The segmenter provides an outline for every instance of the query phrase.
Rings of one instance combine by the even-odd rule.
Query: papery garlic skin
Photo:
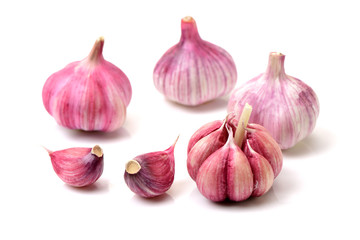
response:
[[[217,121],[205,125],[195,132],[189,142],[189,147],[187,165],[189,174],[196,183],[199,190],[205,197],[213,201],[223,201],[227,199],[234,201],[242,201],[252,196],[257,197],[262,195],[269,191],[275,179],[281,171],[283,159],[280,147],[265,128],[257,124],[248,124],[245,130],[242,144],[237,144],[234,139],[234,119],[236,119],[231,117],[224,120],[222,125],[214,130],[213,127],[219,124]],[[198,137],[200,133],[205,133],[206,129],[212,130],[201,138]],[[235,129],[237,132],[240,124]],[[223,140],[226,136],[226,142]],[[197,142],[193,143],[196,138]]]
[[[207,158],[201,166],[196,177],[196,181],[199,191],[207,198],[216,202],[228,199],[232,201],[242,201],[250,197],[253,191],[253,174],[249,163],[244,153],[240,149],[239,147],[234,144],[232,134],[231,133],[226,144],[220,148]]]
[[[43,88],[42,96],[44,105],[49,114],[53,116],[59,125],[72,129],[79,129],[87,131],[101,131],[108,132],[116,130],[122,126],[126,117],[126,108],[129,104],[132,94],[132,89],[129,81],[126,75],[117,67],[104,59],[102,54],[104,42],[104,38],[99,38],[95,43],[88,57],[82,60],[68,64],[65,68],[51,75],[47,80]]]
[[[248,141],[247,144],[247,148],[245,149],[245,153],[246,157],[250,164],[252,171],[253,175],[254,185],[253,191],[251,195],[257,197],[262,195],[266,193],[271,187],[273,183],[274,179],[274,170],[267,159],[262,156],[252,149]]]
[[[278,176],[282,168],[283,162],[282,157],[282,153],[280,147],[277,143],[274,138],[272,138],[270,133],[262,126],[257,124],[248,124],[247,127],[246,142],[243,146],[244,152],[249,154],[255,152],[259,154],[269,161],[273,171],[275,179]]]
[[[252,105],[254,110],[250,117],[249,121],[253,123],[258,123],[266,128],[281,147],[281,149],[287,149],[292,147],[311,133],[315,127],[316,121],[319,114],[319,101],[314,91],[310,87],[300,80],[285,74],[284,65],[285,55],[278,53],[270,53],[268,66],[266,72],[258,76],[247,82],[235,90],[231,95],[228,105],[228,112],[240,113],[246,103]]]
[[[176,142],[170,147],[164,151],[152,152],[140,155],[129,161],[126,165],[126,169],[124,174],[124,178],[127,185],[134,193],[142,197],[146,198],[150,198],[158,196],[164,194],[171,186],[174,180],[175,170],[174,150]]]
[[[157,63],[154,70],[153,77],[155,87],[170,100],[177,102],[184,105],[195,106],[228,94],[234,87],[237,80],[237,73],[234,61],[230,55],[223,49],[213,44],[201,39],[198,32],[195,20],[191,17],[186,17],[181,20],[181,38],[179,43],[169,49],[161,58]]]
[[[103,158],[103,152],[101,148],[97,145],[92,148],[71,148],[52,152],[48,150],[52,165],[54,170],[60,179],[66,183],[72,186],[77,187],[82,187],[90,185],[96,182],[102,174],[104,165]]]
[[[230,119],[227,119],[223,121],[218,120],[204,125],[193,134],[189,141],[188,146],[188,151],[187,166],[188,172],[192,179],[196,181],[196,176],[202,163],[213,153],[225,144],[228,138],[228,131],[225,125],[227,124],[231,128],[236,130],[236,126],[233,126]]]

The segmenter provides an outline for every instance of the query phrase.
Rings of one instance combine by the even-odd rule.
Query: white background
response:
[[[359,170],[360,166],[359,147],[359,123],[360,16],[357,1],[174,1],[57,1],[0,1],[0,100],[1,112],[0,219],[0,239],[198,239],[325,239],[331,237],[335,239],[359,239]],[[269,52],[278,51],[286,54],[285,67],[288,74],[301,79],[315,90],[320,101],[320,115],[313,133],[293,148],[283,152],[284,160],[283,169],[270,191],[264,196],[239,203],[215,204],[204,198],[198,191],[186,170],[186,147],[191,134],[205,123],[226,117],[227,97],[194,108],[184,107],[167,101],[152,85],[152,71],[157,61],[168,48],[177,43],[180,37],[180,19],[188,15],[195,17],[201,37],[226,49],[233,57],[238,69],[238,86],[265,70]],[[80,132],[61,128],[43,107],[41,95],[43,85],[49,76],[69,63],[86,57],[98,36],[105,36],[104,58],[122,69],[130,79],[133,89],[133,97],[129,106],[126,122],[120,130],[109,134]],[[148,200],[135,196],[127,187],[123,179],[124,163],[138,154],[167,149],[180,133],[180,137],[175,149],[176,171],[174,184],[164,197]],[[91,147],[98,143],[105,152],[105,167],[103,175],[95,185],[84,189],[78,189],[67,186],[54,174],[49,157],[42,146],[55,150],[71,147]]]

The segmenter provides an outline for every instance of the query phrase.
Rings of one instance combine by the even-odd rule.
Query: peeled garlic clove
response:
[[[53,116],[59,125],[72,129],[79,129],[87,131],[103,131],[107,132],[116,130],[122,126],[126,117],[126,108],[130,101],[132,93],[132,89],[129,81],[126,75],[117,67],[104,59],[102,55],[104,40],[101,36],[95,43],[88,57],[82,60],[68,64],[65,68],[51,75],[47,80],[43,88],[42,96],[44,105],[49,114]]]
[[[189,174],[195,181],[200,192],[207,198],[213,201],[222,201],[226,199],[233,201],[241,201],[253,196],[257,197],[266,193],[271,187],[275,178],[279,173],[282,167],[282,158],[281,149],[264,127],[256,124],[247,124],[251,114],[252,106],[246,105],[235,128],[235,134],[233,133],[234,125],[234,118],[227,118],[221,127],[198,140],[193,146],[188,155],[188,168]],[[227,142],[224,144],[216,138],[211,135],[215,135],[223,137],[226,136]],[[189,168],[189,160],[193,162]],[[220,132],[225,129],[227,134]],[[196,145],[200,144],[201,148]]]
[[[229,134],[227,143],[207,158],[201,166],[197,175],[196,180],[197,186],[200,192],[207,198],[213,201],[223,201],[226,199],[233,201],[241,201],[250,197],[253,190],[253,174],[249,163],[244,153],[240,149],[239,147],[234,144],[232,133]]]
[[[180,42],[168,50],[157,63],[154,70],[153,77],[155,86],[166,98],[184,105],[195,106],[225,95],[229,93],[234,88],[237,78],[237,74],[235,64],[231,56],[223,49],[215,45],[201,39],[198,32],[195,20],[191,17],[186,17],[181,20],[181,37]]]
[[[92,148],[71,148],[54,152],[48,151],[51,159],[52,165],[54,170],[61,180],[70,185],[76,187],[82,187],[87,186],[96,182],[98,178],[102,175],[104,163],[103,162],[103,152],[101,148],[97,145]]]
[[[315,93],[310,87],[300,80],[290,76],[285,73],[284,66],[285,55],[278,53],[270,53],[268,66],[266,72],[245,83],[233,92],[228,103],[228,112],[240,113],[246,102],[253,106],[254,110],[250,118],[250,122],[260,124],[266,128],[282,149],[290,148],[310,134],[314,129],[319,112],[319,104],[318,99]]]
[[[127,185],[134,193],[143,197],[148,198],[158,196],[166,192],[171,186],[174,180],[175,169],[174,152],[175,145],[177,140],[171,147],[164,151],[153,152],[140,155],[131,160],[126,164],[125,169],[124,178]]]

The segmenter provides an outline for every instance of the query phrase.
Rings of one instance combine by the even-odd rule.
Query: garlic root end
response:
[[[135,174],[139,172],[141,168],[140,164],[135,160],[131,160],[127,162],[125,168],[126,172],[130,174]]]
[[[99,145],[96,145],[92,148],[91,153],[97,156],[98,157],[102,157],[103,155],[103,151]]]

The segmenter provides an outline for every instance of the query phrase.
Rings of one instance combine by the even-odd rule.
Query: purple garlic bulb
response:
[[[284,66],[285,55],[279,53],[273,52],[270,53],[268,66],[265,72],[245,83],[234,91],[231,96],[228,105],[228,112],[240,113],[246,103],[252,105],[254,110],[251,115],[249,122],[260,124],[266,128],[282,149],[287,149],[292,147],[311,133],[314,129],[319,112],[319,101],[313,89],[300,80],[285,73]]]
[[[278,145],[265,128],[257,124],[248,123],[249,118],[251,111],[251,106],[247,105],[242,113],[238,123],[234,117],[225,119],[222,124],[218,121],[214,121],[205,125],[195,132],[189,141],[188,148],[187,168],[190,176],[196,183],[200,193],[210,200],[218,202],[223,201],[227,199],[233,201],[242,201],[252,197],[259,197],[269,191],[275,179],[281,171],[283,160],[281,151]]]
[[[130,102],[132,94],[132,89],[128,78],[119,68],[104,59],[103,54],[104,38],[100,37],[95,43],[89,55],[83,60],[70,63],[64,68],[50,76],[44,84],[42,95],[44,105],[49,114],[54,117],[58,124],[70,129],[78,129],[86,131],[98,131],[109,132],[114,131],[119,128],[124,124],[126,117],[126,109]]]
[[[155,87],[168,99],[184,105],[195,106],[228,94],[235,86],[237,78],[237,73],[234,61],[230,55],[223,49],[213,44],[201,39],[197,29],[195,20],[191,17],[186,17],[181,20],[181,35],[180,42],[168,50],[157,63],[154,70],[153,77]]]

